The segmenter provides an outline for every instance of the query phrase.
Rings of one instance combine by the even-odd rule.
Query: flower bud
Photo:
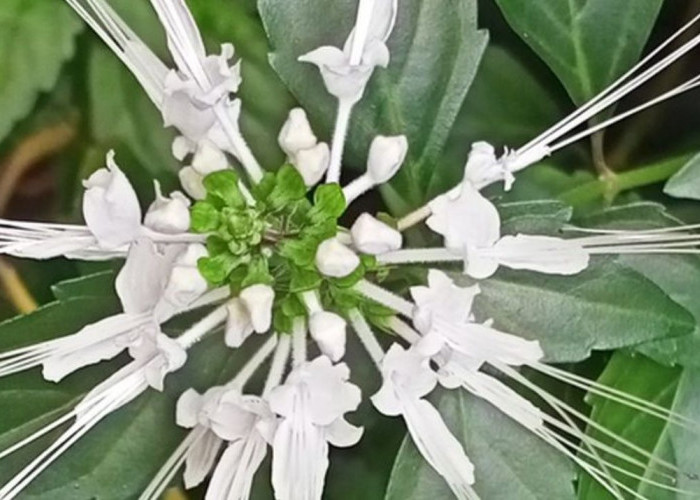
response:
[[[248,311],[254,331],[258,333],[263,333],[269,330],[272,322],[272,308],[275,294],[273,289],[269,285],[256,284],[245,289],[241,292],[240,298]]]
[[[402,165],[408,150],[408,144],[406,136],[377,136],[373,141],[370,148],[367,169],[367,173],[375,185],[385,183],[393,177]]]
[[[366,254],[377,255],[400,249],[402,245],[402,236],[400,232],[367,213],[364,213],[357,218],[351,229],[351,233],[354,246],[360,251]]]
[[[299,151],[312,148],[317,144],[317,139],[310,125],[305,111],[301,108],[293,108],[290,112],[287,120],[283,126],[278,137],[278,142],[283,151],[292,159]]]
[[[225,155],[215,144],[207,139],[200,141],[192,159],[192,168],[198,173],[204,176],[217,171],[228,169],[228,161]]]
[[[166,319],[186,308],[205,293],[209,286],[198,270],[197,265],[198,260],[209,255],[203,244],[189,244],[185,250],[175,261],[167,284],[157,308],[157,316],[161,318]]]
[[[120,247],[133,241],[138,235],[141,229],[141,211],[137,196],[127,178],[114,161],[114,152],[110,151],[107,156],[107,168],[97,170],[83,183],[86,190],[83,197],[83,214],[87,225],[102,247],[110,249]]]
[[[197,173],[192,167],[188,166],[181,169],[178,174],[182,186],[185,192],[191,197],[196,200],[202,200],[206,197],[207,193],[203,183],[203,176]]]
[[[190,201],[183,194],[178,191],[171,193],[170,197],[164,197],[161,192],[159,183],[156,180],[156,197],[154,202],[150,206],[146,214],[144,221],[144,225],[155,231],[167,234],[180,234],[188,231],[190,224],[190,210],[189,212]]]
[[[324,311],[319,311],[311,316],[309,323],[309,327],[310,335],[318,345],[322,353],[329,357],[333,362],[337,362],[342,359],[345,353],[346,345],[346,321],[336,314]]]
[[[243,343],[254,331],[249,312],[243,302],[240,298],[234,298],[226,305],[227,313],[227,318],[225,330],[225,342],[227,346],[234,348],[240,347]]]
[[[317,184],[321,179],[328,168],[330,160],[330,151],[327,143],[320,143],[311,148],[298,151],[293,158],[293,163],[297,170],[302,176],[307,187],[311,187]]]
[[[318,248],[315,259],[316,266],[323,275],[330,277],[341,278],[350,275],[360,264],[360,259],[354,252],[334,238],[330,238],[321,243]]]

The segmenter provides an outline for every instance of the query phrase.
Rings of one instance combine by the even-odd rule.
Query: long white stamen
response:
[[[169,458],[138,499],[141,500],[156,500],[160,498],[162,494],[171,482],[186,460],[187,458],[187,453],[204,434],[204,428],[196,428],[190,431],[178,447]]]
[[[386,265],[393,265],[415,263],[429,263],[448,262],[463,261],[463,256],[458,255],[445,248],[422,248],[418,249],[404,249],[385,253],[377,256],[378,263]]]
[[[340,183],[342,157],[344,152],[346,137],[348,132],[349,122],[354,104],[347,100],[341,99],[338,105],[336,119],[331,148],[331,154],[329,166],[326,176],[326,183]]]
[[[291,339],[289,334],[281,333],[278,336],[278,340],[276,348],[266,382],[263,390],[262,397],[266,398],[275,387],[279,386],[282,381],[288,360],[291,348]]]
[[[187,330],[176,339],[179,344],[185,349],[187,349],[201,340],[205,336],[210,333],[225,322],[227,317],[227,311],[226,304],[217,308]]]
[[[307,360],[307,330],[305,320],[302,318],[296,318],[293,325],[292,340],[292,346],[293,366],[298,367],[304,364]]]
[[[409,318],[413,316],[414,305],[410,302],[387,290],[363,279],[355,285],[354,289],[366,297],[399,313]]]
[[[393,317],[388,320],[388,327],[396,334],[410,344],[414,344],[421,340],[421,335],[417,332],[407,324],[399,319],[398,317]]]
[[[384,351],[371,328],[359,310],[353,309],[348,314],[350,322],[358,337],[368,353],[377,366],[379,368],[384,357]]]

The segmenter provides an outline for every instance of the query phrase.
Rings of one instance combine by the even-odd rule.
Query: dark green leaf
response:
[[[477,30],[477,8],[475,0],[450,0],[447,9],[443,2],[426,2],[422,0],[401,0],[397,25],[388,43],[392,59],[388,70],[378,70],[371,83],[366,96],[354,113],[349,135],[348,151],[355,167],[363,167],[370,142],[377,133],[407,135],[410,147],[407,160],[392,186],[402,206],[399,211],[420,204],[432,193],[441,188],[442,165],[439,161],[450,130],[470,87],[487,42],[487,33]],[[337,104],[326,92],[317,69],[296,61],[299,56],[324,45],[330,44],[341,47],[352,29],[357,3],[353,0],[336,1],[330,10],[324,0],[259,0],[260,11],[273,48],[272,65],[315,121],[320,124],[323,138],[330,138]],[[323,11],[323,22],[318,22],[318,15]]]
[[[653,27],[663,0],[636,0],[632,9],[628,0],[496,0],[510,25],[537,54],[547,63],[564,85],[575,103],[581,104],[595,95],[621,75],[637,61]]]
[[[669,297],[692,313],[696,322],[695,330],[690,335],[643,344],[636,349],[660,363],[670,365],[680,364],[685,366],[700,367],[700,359],[697,354],[700,350],[700,303],[697,299],[700,294],[700,257],[693,255],[656,254],[652,255],[621,255],[619,260],[650,279],[666,292]],[[669,216],[661,205],[649,203],[638,203],[613,208],[589,216],[582,221],[587,227],[594,227],[607,229],[640,230],[656,229],[678,225],[679,221]]]
[[[208,195],[213,196],[223,201],[225,205],[234,208],[243,208],[246,204],[245,200],[238,186],[239,179],[237,174],[232,170],[222,170],[210,174],[205,177],[203,183]]]
[[[308,214],[312,222],[320,222],[331,219],[335,221],[342,215],[346,208],[347,204],[342,190],[338,184],[325,184],[318,187],[314,194],[314,206]]]
[[[290,165],[285,165],[276,173],[275,185],[268,197],[267,200],[274,208],[278,209],[292,202],[300,199],[304,197],[307,189],[303,179],[296,169]]]
[[[200,201],[193,205],[190,212],[191,222],[190,227],[192,231],[200,234],[209,233],[217,230],[220,224],[220,215],[218,210],[214,206],[209,203]]]
[[[700,200],[700,154],[690,160],[682,169],[669,179],[664,188],[664,193],[677,198],[684,198]]]
[[[587,270],[576,276],[549,276],[532,273],[501,270],[494,278],[480,283],[482,292],[474,304],[479,318],[494,318],[496,327],[504,331],[540,341],[549,362],[579,361],[587,358],[593,350],[605,350],[637,345],[650,341],[686,335],[695,329],[695,319],[683,308],[674,302],[654,283],[624,264],[610,259],[595,258]]]
[[[684,451],[684,463],[678,463],[681,470],[692,471],[685,466],[697,467],[699,463],[697,433],[668,424],[659,418],[597,396],[591,396],[590,400],[593,406],[592,419],[616,435],[633,443],[661,459],[676,463],[675,449],[678,444]],[[631,357],[616,353],[598,381],[606,386],[643,399],[670,409],[676,396],[681,371],[661,366],[641,356]],[[644,462],[648,468],[645,472],[634,467],[635,472],[641,473],[647,478],[672,486],[668,480],[658,475],[658,467],[623,445],[614,442],[600,431],[589,427],[587,435],[609,445],[613,448]],[[644,497],[658,499],[673,499],[682,497],[614,471],[613,476]],[[582,476],[579,491],[579,499],[588,500],[612,498],[602,487],[587,476]],[[680,410],[687,417],[697,419],[698,399],[687,388],[679,399],[685,408],[674,408],[674,412]],[[700,485],[681,472],[677,475],[682,487],[696,493],[700,490]],[[601,453],[601,458],[630,470],[629,464],[608,453]],[[689,414],[691,399],[693,408],[695,415]],[[682,436],[685,440],[685,444],[677,439]],[[691,456],[687,453],[692,449]]]
[[[573,483],[574,475],[571,465],[565,457],[524,428],[487,403],[462,390],[445,393],[440,397],[438,407],[447,425],[462,443],[467,454],[475,465],[475,481],[474,488],[480,497],[486,499],[523,499],[539,500],[548,498],[562,500],[574,498]],[[444,481],[424,460],[408,436],[398,454],[386,496],[386,500],[429,500],[454,498]]]
[[[0,140],[7,135],[17,121],[25,117],[34,105],[39,94],[50,90],[56,83],[62,66],[73,54],[75,47],[74,39],[83,27],[67,5],[51,0],[34,0],[30,2],[23,0],[4,0],[0,5],[0,32],[4,34],[0,52],[2,63],[2,76],[0,80]]]

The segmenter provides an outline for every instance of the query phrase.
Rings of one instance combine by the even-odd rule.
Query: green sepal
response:
[[[318,244],[328,239],[337,236],[338,228],[336,221],[334,219],[330,219],[312,224],[304,230],[304,236],[314,240]]]
[[[204,186],[209,196],[216,198],[222,201],[226,206],[234,208],[242,208],[246,206],[246,202],[238,186],[239,177],[232,169],[225,170],[214,172],[206,176],[203,181]]]
[[[237,296],[244,289],[243,282],[248,274],[248,270],[247,266],[241,266],[237,267],[232,271],[228,277],[229,286],[231,290],[232,295]]]
[[[262,256],[258,256],[253,258],[248,265],[247,273],[240,286],[244,289],[250,286],[260,284],[267,285],[271,285],[274,283],[274,279],[270,273],[267,259]]]
[[[314,205],[308,215],[311,222],[321,222],[327,220],[337,220],[345,211],[347,207],[347,203],[342,188],[337,184],[333,183],[319,186],[314,193]]]
[[[300,239],[293,239],[285,241],[279,245],[279,255],[288,259],[297,266],[307,268],[313,266],[316,252],[318,247],[318,242],[314,239],[302,238]]]
[[[376,219],[394,229],[398,229],[398,220],[391,215],[385,212],[380,212],[376,214]]]
[[[289,317],[296,317],[305,316],[307,312],[306,308],[299,298],[294,294],[289,294],[280,302],[280,306],[283,313]]]
[[[365,275],[366,270],[361,262],[354,271],[348,275],[344,277],[340,278],[329,278],[329,281],[335,286],[341,288],[348,288],[352,287],[362,280]]]
[[[251,186],[251,193],[255,199],[259,202],[266,202],[270,194],[273,190],[275,186],[276,182],[276,178],[275,174],[269,172],[265,173],[260,182]]]
[[[220,237],[216,235],[212,235],[207,238],[206,246],[210,257],[216,256],[220,254],[228,253],[228,244],[225,240]]]
[[[294,319],[290,317],[285,314],[279,309],[275,309],[273,312],[273,327],[278,333],[283,334],[287,334],[292,332],[293,325]]]
[[[241,263],[241,259],[234,256],[226,252],[210,257],[206,257],[199,259],[197,266],[200,273],[209,283],[216,285],[222,284],[227,278],[231,272],[235,268]]]
[[[276,210],[280,209],[286,206],[291,202],[298,200],[304,197],[307,189],[303,179],[294,167],[290,165],[284,165],[277,173],[275,180],[275,185],[267,198],[268,203]]]
[[[192,232],[202,234],[214,232],[217,230],[221,222],[221,216],[218,210],[211,204],[205,201],[198,201],[190,208],[190,228]]]
[[[290,292],[295,293],[302,292],[318,288],[322,282],[322,277],[318,272],[312,269],[303,268],[292,265],[291,269],[290,288]]]

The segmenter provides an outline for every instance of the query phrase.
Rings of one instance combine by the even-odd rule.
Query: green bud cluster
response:
[[[304,180],[292,166],[286,164],[275,174],[268,174],[245,195],[239,183],[239,177],[232,169],[209,174],[203,181],[207,194],[205,199],[194,204],[191,210],[191,231],[207,235],[207,247],[209,255],[198,262],[199,271],[207,281],[216,286],[229,285],[235,295],[247,287],[257,284],[271,285],[275,291],[274,324],[276,331],[289,332],[294,318],[306,315],[306,309],[299,298],[300,293],[311,290],[318,290],[324,309],[339,312],[359,307],[369,316],[388,316],[390,312],[369,302],[352,290],[353,286],[369,272],[381,275],[385,271],[378,267],[374,256],[361,255],[361,265],[350,275],[340,279],[328,278],[321,275],[315,265],[315,258],[319,244],[345,230],[338,225],[338,220],[347,207],[342,189],[336,184],[327,184],[317,187],[310,200]]]

